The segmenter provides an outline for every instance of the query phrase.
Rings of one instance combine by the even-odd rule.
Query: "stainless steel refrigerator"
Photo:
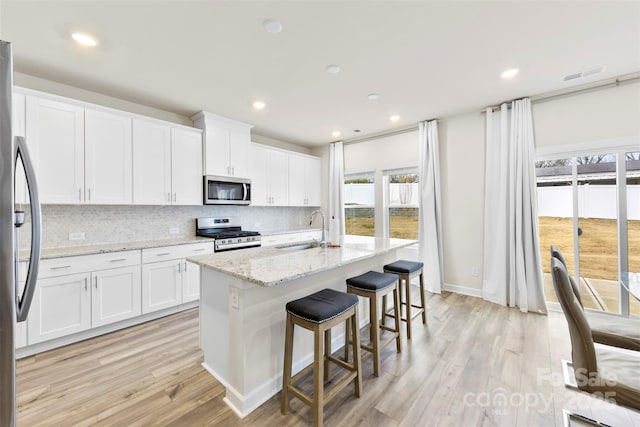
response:
[[[14,137],[12,130],[12,102],[13,80],[12,44],[0,40],[0,426],[12,427],[16,425],[15,354],[15,324],[27,318],[36,284],[40,254],[41,230],[40,208],[36,186],[34,170],[28,154],[24,137]],[[30,249],[28,251],[30,261],[26,280],[22,289],[18,265],[20,257],[19,241],[19,231],[26,218],[31,225]],[[30,215],[16,208],[15,200],[16,164],[18,160],[22,162],[28,187]]]

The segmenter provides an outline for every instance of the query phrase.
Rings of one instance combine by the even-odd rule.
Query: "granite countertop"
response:
[[[135,241],[119,243],[107,243],[91,245],[50,248],[43,248],[41,252],[41,259],[49,259],[65,257],[106,253],[153,248],[165,246],[172,246],[186,244],[208,242],[213,242],[212,238],[192,236],[194,237],[188,237],[173,239],[166,239],[143,241]],[[29,251],[21,250],[20,259],[25,261],[29,256]]]
[[[416,240],[394,239],[384,239],[360,236],[344,236],[339,247],[331,247],[323,248],[317,247],[300,250],[289,250],[276,247],[263,247],[224,252],[187,258],[190,262],[243,279],[261,286],[273,286],[288,281],[388,252],[392,250],[414,244]]]

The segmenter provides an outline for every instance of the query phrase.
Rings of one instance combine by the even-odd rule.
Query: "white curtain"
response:
[[[442,288],[442,242],[441,217],[439,155],[439,147],[437,121],[433,120],[428,122],[420,122],[419,127],[419,166],[420,186],[419,209],[420,216],[419,227],[419,255],[424,265],[425,288],[431,292],[440,293]]]
[[[328,219],[329,223],[329,240],[337,244],[340,238],[345,235],[344,200],[343,190],[344,180],[344,163],[343,142],[335,142],[330,144],[329,151],[330,168],[329,175],[329,215]]]
[[[512,101],[510,115],[507,104],[502,104],[500,111],[494,113],[491,108],[486,110],[485,208],[484,218],[484,246],[483,299],[499,304],[519,307],[521,311],[547,313],[539,248],[533,124],[530,99]]]

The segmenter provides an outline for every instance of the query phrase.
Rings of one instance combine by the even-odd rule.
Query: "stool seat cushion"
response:
[[[392,271],[396,273],[406,274],[410,274],[415,272],[423,268],[424,264],[421,262],[416,262],[404,260],[399,260],[392,263],[388,264],[383,267],[385,271]]]
[[[361,275],[346,279],[347,287],[357,288],[363,290],[376,291],[381,290],[393,285],[397,282],[397,276],[393,274],[382,273],[374,271],[370,271]]]
[[[311,322],[320,323],[330,320],[352,308],[354,306],[358,304],[358,299],[355,295],[330,289],[324,289],[320,291],[297,300],[291,301],[286,304],[286,311],[291,314]]]

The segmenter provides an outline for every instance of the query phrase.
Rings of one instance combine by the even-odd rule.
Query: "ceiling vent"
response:
[[[601,73],[603,72],[605,67],[603,66],[600,66],[588,69],[587,69],[580,72],[570,74],[563,77],[563,81],[568,81],[586,77]]]

